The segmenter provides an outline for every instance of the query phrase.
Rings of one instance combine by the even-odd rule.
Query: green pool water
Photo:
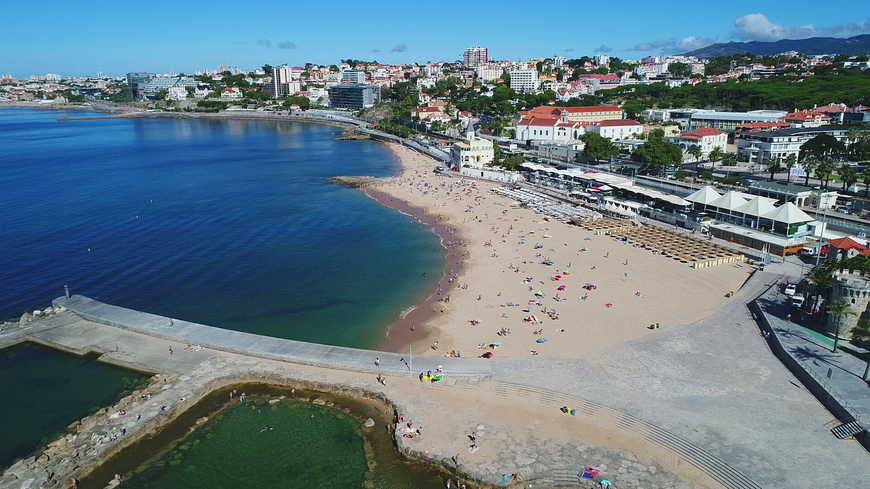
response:
[[[377,407],[358,401],[320,394],[300,393],[300,397],[313,397],[336,403],[336,407],[289,399],[288,391],[277,391],[273,388],[246,386],[247,401],[229,403],[226,391],[216,392],[155,436],[127,449],[81,482],[82,489],[103,488],[116,472],[124,475],[123,487],[138,489],[181,487],[188,489],[235,489],[241,486],[251,487],[325,489],[348,488],[419,489],[442,489],[448,477],[427,466],[403,461],[394,448],[386,426],[388,420]],[[376,419],[376,427],[365,431],[360,422],[368,417]],[[210,419],[190,433],[190,428],[196,425],[196,418],[206,413]],[[268,401],[284,394],[288,398],[270,406]]]
[[[5,399],[0,405],[0,419],[3,427],[0,439],[0,470],[7,468],[17,459],[31,455],[61,434],[72,423],[106,406],[110,405],[139,386],[147,385],[148,377],[138,373],[98,362],[95,356],[80,357],[30,343],[26,343],[0,350],[0,392],[4,393]]]

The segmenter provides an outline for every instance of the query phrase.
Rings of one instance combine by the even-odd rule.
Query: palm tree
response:
[[[803,162],[803,166],[805,173],[805,186],[808,186],[808,183],[811,173],[818,168],[819,162],[816,158],[812,156],[808,156]]]
[[[699,161],[703,153],[702,152],[701,148],[697,146],[694,146],[688,150],[687,153],[693,156],[695,160],[695,161]]]
[[[719,146],[717,146],[709,153],[708,158],[713,163],[720,161],[725,158],[725,154]]]
[[[820,180],[824,180],[824,187],[827,191],[829,181],[832,175],[836,168],[836,161],[829,158],[820,163],[819,164],[816,172],[817,176]]]
[[[860,128],[856,127],[852,127],[847,130],[845,134],[845,138],[849,143],[847,153],[847,155],[851,156],[856,142],[861,139],[864,133]]]
[[[829,304],[827,308],[830,317],[836,320],[836,327],[834,333],[834,339],[833,352],[836,353],[838,344],[839,337],[842,333],[841,326],[841,321],[844,317],[856,315],[856,312],[851,308],[851,304],[844,298],[841,299]]]
[[[774,157],[769,160],[768,166],[768,170],[770,173],[770,181],[774,181],[774,176],[777,171],[782,167],[781,163],[781,159],[778,157]]]
[[[797,161],[797,155],[791,152],[786,158],[785,162],[785,166],[788,170],[787,175],[787,185],[790,181],[790,177],[791,169],[796,165]]]
[[[843,192],[846,192],[848,188],[855,184],[859,178],[859,173],[849,165],[843,164],[838,171],[838,173],[843,183]]]
[[[859,321],[857,325],[851,330],[854,338],[859,339],[863,339],[865,340],[870,339],[870,320],[865,319]],[[870,354],[867,354],[867,364],[864,372],[861,378],[866,381],[868,380],[868,373],[870,373]]]
[[[822,265],[814,269],[805,276],[807,280],[813,287],[815,295],[815,308],[818,308],[819,299],[827,290],[830,287],[832,278],[832,273],[829,267],[824,262]],[[821,253],[821,245],[820,248],[818,252]]]
[[[861,173],[863,183],[865,184],[865,196],[867,196],[870,191],[870,167],[866,167],[868,168],[865,168],[862,174]]]

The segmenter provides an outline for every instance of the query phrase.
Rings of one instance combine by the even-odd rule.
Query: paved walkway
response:
[[[442,366],[446,376],[470,376],[485,380],[491,375],[491,367],[487,360],[475,358],[456,358],[421,356],[412,358],[408,355],[317,344],[228,330],[180,320],[170,322],[170,318],[110,305],[77,294],[68,299],[62,296],[54,301],[55,306],[63,306],[78,315],[91,321],[139,333],[212,349],[275,360],[355,371],[385,372],[395,375],[405,373],[411,376]]]
[[[792,309],[789,297],[781,293],[779,286],[769,290],[759,298],[758,303],[783,348],[819,381],[848,410],[866,426],[870,425],[870,387],[862,378],[870,353],[847,342],[840,342],[840,349],[836,354],[832,352],[833,339],[823,334],[820,326],[808,313],[800,314]],[[799,277],[792,277],[791,281],[796,282]],[[787,319],[791,312],[792,320]]]

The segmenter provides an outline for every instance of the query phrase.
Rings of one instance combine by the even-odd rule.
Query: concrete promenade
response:
[[[170,323],[170,318],[107,304],[74,294],[71,298],[61,297],[54,301],[54,306],[61,306],[90,321],[181,343],[222,351],[293,363],[364,372],[379,372],[392,375],[418,376],[420,372],[434,371],[441,365],[446,376],[476,377],[480,380],[486,380],[492,373],[489,361],[475,357],[465,358],[436,357],[419,355],[413,359],[409,355],[309,343],[235,331],[174,319]]]
[[[838,417],[845,418],[847,414],[857,419],[866,427],[870,427],[870,387],[862,378],[870,356],[869,352],[846,341],[840,341],[837,354],[833,353],[833,339],[824,334],[818,322],[818,317],[813,318],[809,313],[802,313],[791,308],[790,297],[781,292],[786,281],[798,282],[800,270],[795,258],[791,258],[784,269],[794,274],[785,276],[780,284],[770,289],[759,298],[757,303],[771,329],[770,331],[775,337],[770,340],[779,343],[785,352],[813,377],[833,400],[843,407],[846,413],[835,413]],[[791,313],[791,320],[787,319]]]

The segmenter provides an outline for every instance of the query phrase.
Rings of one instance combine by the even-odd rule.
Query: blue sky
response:
[[[241,2],[237,0],[117,2],[105,9],[102,2],[78,2],[43,0],[37,6],[26,2],[5,2],[0,13],[0,73],[23,77],[36,73],[57,73],[69,76],[94,75],[99,71],[117,76],[130,71],[181,72],[216,68],[221,64],[249,69],[267,64],[331,64],[347,58],[403,63],[460,59],[464,47],[488,46],[491,58],[516,60],[557,55],[573,58],[602,52],[625,59],[636,59],[649,54],[678,53],[718,41],[770,40],[822,36],[847,37],[870,32],[870,13],[865,0],[836,0],[823,9],[819,0],[731,0],[723,3],[699,0],[557,3],[504,0],[496,2],[454,1],[433,2],[334,0],[321,3],[285,2]]]

